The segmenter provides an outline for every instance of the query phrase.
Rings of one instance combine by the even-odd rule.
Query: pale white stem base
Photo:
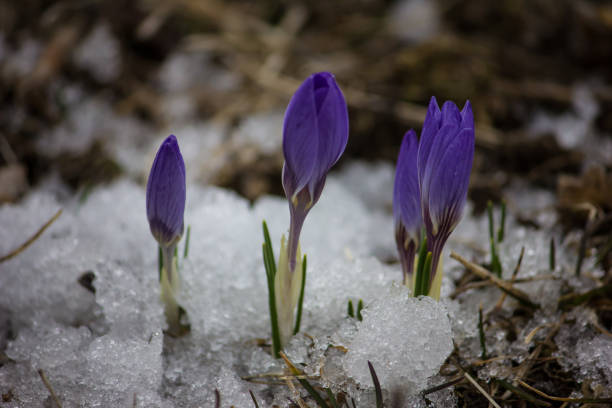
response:
[[[281,349],[286,345],[293,335],[295,319],[296,309],[304,276],[303,275],[301,251],[298,244],[295,269],[291,271],[289,266],[288,251],[284,235],[281,239],[281,247],[279,256],[278,266],[275,278],[275,293],[278,322],[281,345]]]
[[[176,300],[176,295],[180,288],[180,281],[178,273],[177,261],[174,255],[176,244],[162,249],[163,262],[163,266],[161,274],[160,287],[160,297],[164,306],[165,314],[169,332],[177,334],[180,333],[180,321],[179,306]]]

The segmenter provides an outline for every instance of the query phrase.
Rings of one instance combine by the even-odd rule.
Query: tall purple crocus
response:
[[[293,96],[285,113],[283,133],[283,151],[285,159],[282,175],[282,183],[289,202],[291,219],[288,245],[290,271],[295,269],[299,237],[306,215],[320,197],[325,183],[326,176],[332,166],[338,161],[345,149],[348,139],[348,115],[347,106],[343,95],[335,81],[333,75],[327,72],[321,72],[309,76],[301,85]]]
[[[283,151],[285,159],[282,175],[282,183],[289,203],[290,213],[290,222],[288,242],[282,239],[277,270],[274,276],[274,297],[278,324],[279,350],[299,328],[301,306],[298,307],[296,328],[293,327],[294,311],[299,299],[303,299],[303,291],[305,280],[305,270],[301,257],[299,246],[299,238],[303,224],[308,213],[320,197],[330,168],[338,161],[345,149],[348,139],[348,114],[345,99],[331,73],[321,72],[312,75],[305,80],[292,97],[285,114],[283,133]]]
[[[451,233],[460,220],[466,199],[473,159],[475,139],[473,113],[468,100],[461,112],[453,102],[448,101],[444,103],[440,111],[436,99],[432,96],[424,123],[418,150],[417,162],[421,209],[426,232],[428,249],[432,254],[430,286],[434,279],[443,247]]]
[[[185,165],[175,136],[170,134],[160,146],[152,166],[147,183],[146,200],[147,217],[152,235],[159,243],[163,266],[160,272],[161,298],[164,303],[166,317],[170,332],[177,334],[180,332],[179,309],[174,296],[179,289],[179,277],[174,252],[183,232],[185,203],[186,199]]]
[[[419,146],[416,133],[411,128],[404,136],[400,149],[397,162],[393,195],[393,207],[396,243],[403,272],[404,283],[408,285],[413,273],[415,256],[419,248],[423,226],[417,168],[417,155]]]

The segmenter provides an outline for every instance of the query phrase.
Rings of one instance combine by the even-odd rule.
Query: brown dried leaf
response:
[[[575,210],[587,207],[594,207],[598,208],[609,209],[612,204],[612,174],[608,174],[602,166],[594,166],[587,169],[582,176],[578,177],[575,176],[563,175],[558,178],[557,193],[559,201],[559,206],[563,209]]]

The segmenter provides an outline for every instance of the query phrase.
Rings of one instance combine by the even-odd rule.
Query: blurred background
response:
[[[430,96],[454,101],[461,107],[468,98],[475,109],[477,147],[470,192],[475,211],[481,211],[487,200],[501,201],[507,189],[545,189],[555,194],[565,227],[584,226],[587,219],[607,214],[612,204],[612,85],[612,3],[601,0],[436,0],[245,1],[193,0],[60,0],[0,0],[0,202],[16,202],[31,188],[53,188],[67,195],[84,194],[91,188],[124,176],[144,183],[154,153],[160,141],[171,132],[177,135],[188,165],[190,181],[228,187],[252,200],[265,193],[280,194],[282,113],[291,95],[306,76],[319,70],[333,71],[349,103],[350,135],[347,151],[339,167],[353,159],[394,162],[403,133],[412,126],[419,132]],[[525,223],[538,224],[526,214]]]

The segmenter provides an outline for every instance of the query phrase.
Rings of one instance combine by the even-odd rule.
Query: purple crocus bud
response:
[[[147,216],[152,234],[162,247],[167,248],[176,244],[182,235],[183,231],[183,221],[186,197],[185,166],[175,135],[169,135],[161,145],[157,153],[149,175],[146,194],[146,202]]]
[[[393,195],[393,207],[396,243],[404,277],[404,283],[408,283],[409,278],[413,275],[414,259],[419,247],[423,225],[419,189],[417,167],[417,155],[419,146],[416,133],[411,129],[404,136],[400,149],[397,162]]]
[[[450,234],[460,220],[466,199],[473,159],[475,139],[473,113],[468,100],[461,112],[453,102],[446,101],[440,110],[434,97],[432,97],[422,130],[417,161],[423,219],[427,236],[428,250],[432,252],[432,264],[430,282],[432,282],[437,268],[442,249]]]
[[[348,138],[348,113],[344,96],[335,81],[333,75],[326,71],[309,76],[301,85],[293,96],[285,112],[283,132],[283,151],[285,159],[282,176],[282,181],[285,193],[290,203],[291,220],[288,245],[290,271],[294,271],[300,231],[307,213],[318,200],[322,192],[328,171],[338,161],[345,149]]]

